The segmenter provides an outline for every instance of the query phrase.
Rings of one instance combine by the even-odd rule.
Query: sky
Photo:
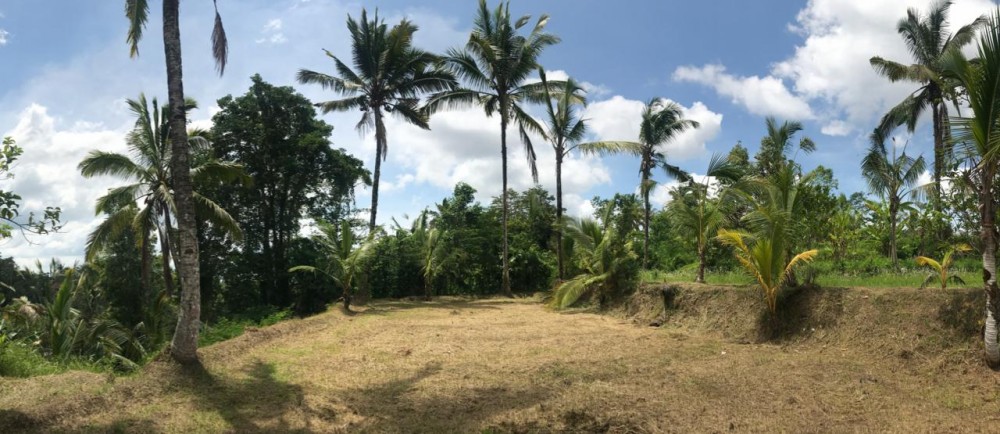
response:
[[[874,54],[909,64],[910,56],[894,27],[909,6],[927,10],[929,0],[855,0],[670,2],[655,0],[612,2],[604,0],[512,0],[512,15],[551,15],[547,29],[562,40],[546,50],[540,60],[550,79],[570,76],[586,85],[589,103],[584,112],[593,140],[636,140],[643,103],[660,96],[681,105],[687,118],[700,122],[700,128],[683,133],[664,147],[670,161],[691,173],[703,173],[713,153],[726,153],[739,141],[755,154],[768,116],[802,122],[818,151],[798,158],[806,169],[822,165],[832,169],[844,194],[865,190],[858,165],[868,145],[867,136],[883,113],[917,88],[913,84],[889,82],[875,74],[868,61]],[[81,259],[86,236],[102,218],[94,215],[94,200],[121,181],[111,178],[83,179],[75,166],[91,149],[125,152],[124,138],[133,123],[124,102],[141,94],[167,99],[158,1],[152,1],[151,19],[136,59],[129,56],[123,1],[33,0],[0,0],[0,136],[11,136],[25,149],[11,179],[0,181],[0,188],[21,194],[25,211],[61,206],[64,228],[57,234],[0,241],[0,253],[24,264],[55,257],[69,263]],[[191,115],[193,125],[209,128],[220,97],[245,93],[255,72],[272,84],[291,86],[314,102],[338,98],[317,86],[296,84],[295,75],[300,68],[333,73],[333,64],[322,52],[323,48],[347,60],[351,58],[345,18],[376,9],[389,25],[406,18],[419,25],[414,44],[435,53],[465,44],[478,3],[471,0],[393,0],[371,1],[310,0],[219,0],[219,7],[230,42],[229,64],[223,77],[216,75],[211,56],[212,1],[182,1],[181,24],[186,95],[199,101],[201,108]],[[433,116],[429,132],[392,120],[387,123],[389,150],[380,188],[379,223],[410,216],[449,195],[457,181],[473,185],[483,203],[500,192],[499,121],[471,108]],[[623,156],[608,158],[572,156],[564,163],[564,201],[569,215],[590,215],[592,197],[637,192],[638,159]],[[353,130],[360,114],[349,112],[321,116],[335,128],[332,143],[373,166],[374,140]],[[987,0],[956,0],[949,16],[954,29],[997,7]],[[908,143],[908,151],[932,157],[929,115],[913,135],[898,130],[899,143]],[[520,190],[533,186],[521,147],[511,142],[510,187]],[[535,140],[542,186],[554,192],[554,153],[543,141]],[[652,195],[655,209],[665,205],[674,182],[657,173],[659,185]],[[357,191],[357,206],[370,205],[370,191]]]

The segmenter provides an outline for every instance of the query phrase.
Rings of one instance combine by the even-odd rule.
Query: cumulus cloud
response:
[[[673,74],[673,79],[677,81],[696,83],[712,87],[719,95],[730,97],[733,103],[742,106],[751,113],[763,116],[774,116],[785,119],[803,120],[815,118],[812,110],[806,101],[790,92],[781,79],[773,76],[760,77],[756,76],[742,77],[727,73],[725,67],[721,65],[706,65],[699,68],[691,66],[682,66],[676,69]]]
[[[261,44],[278,45],[287,42],[287,39],[282,31],[283,24],[282,20],[277,18],[270,20],[266,23],[261,31],[262,37],[255,40],[256,44]]]
[[[1,28],[0,29],[0,47],[7,45],[9,41],[9,32]]]
[[[596,134],[599,140],[636,140],[639,135],[640,125],[645,102],[627,99],[621,96],[615,96],[610,99],[593,103],[586,108],[584,115],[592,132]],[[705,156],[707,154],[706,143],[716,138],[721,130],[723,115],[712,111],[703,102],[696,102],[689,107],[681,106],[685,118],[699,122],[699,128],[686,130],[667,143],[664,148],[669,158],[683,161]]]

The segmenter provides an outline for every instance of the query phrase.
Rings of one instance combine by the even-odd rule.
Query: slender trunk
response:
[[[941,103],[933,101],[932,106],[934,146],[933,180],[935,184],[934,189],[935,196],[934,198],[936,207],[940,208],[941,185],[940,183],[943,170],[944,156],[943,119],[941,118],[942,112],[941,107]]]
[[[501,112],[501,146],[502,168],[502,263],[502,294],[508,297],[513,297],[510,283],[508,241],[508,190],[507,154],[506,131],[508,122],[506,114]]]
[[[179,317],[171,345],[170,352],[174,359],[182,363],[197,362],[197,338],[200,325],[200,282],[198,248],[189,155],[182,75],[182,61],[179,22],[179,0],[163,0],[163,23],[164,45],[168,86],[168,98],[170,106],[170,136],[172,149],[171,162],[172,177],[178,224],[179,268],[181,294],[179,308]]]
[[[372,192],[372,202],[370,214],[369,233],[373,233],[376,225],[376,217],[378,205],[381,164],[386,155],[386,132],[382,117],[381,109],[377,106],[374,110],[376,147],[376,157],[373,175]]]
[[[986,318],[984,328],[984,339],[985,359],[991,369],[1000,369],[1000,345],[998,345],[998,319],[1000,319],[1000,291],[995,274],[996,268],[997,232],[995,218],[995,199],[992,193],[992,174],[983,175],[980,193],[981,234],[983,246],[983,280],[986,299]]]
[[[148,222],[144,222],[142,226],[141,259],[141,299],[145,300],[152,296],[152,286],[151,269],[152,263],[150,240],[150,227],[148,227]]]
[[[651,210],[651,206],[649,198],[651,189],[649,185],[650,171],[645,162],[642,174],[641,185],[640,189],[642,193],[644,206],[643,235],[644,233],[643,256],[643,260],[642,265],[643,269],[649,269],[649,230]]]
[[[706,262],[706,249],[703,245],[698,247],[699,264],[697,276],[696,283],[705,283],[704,275]]]
[[[563,233],[562,229],[563,217],[562,193],[561,172],[561,168],[564,156],[562,146],[556,149],[556,191],[557,211],[556,224],[557,246],[557,256],[558,278],[562,282],[565,278],[565,274],[563,244]]]
[[[344,288],[343,293],[343,308],[345,312],[350,312],[351,297],[350,292],[350,288]]]
[[[898,203],[894,198],[890,203],[889,215],[890,223],[889,255],[894,269],[898,271],[899,267],[898,262],[896,241],[897,227],[897,221]]]
[[[173,279],[170,262],[171,258],[169,238],[169,222],[170,216],[169,211],[165,206],[163,212],[164,224],[164,228],[161,235],[161,243],[162,265],[166,294],[168,298],[172,297],[174,292],[173,283]]]

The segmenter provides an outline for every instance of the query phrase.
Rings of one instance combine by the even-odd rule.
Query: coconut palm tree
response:
[[[869,62],[878,73],[893,82],[904,81],[917,83],[921,86],[882,116],[876,131],[882,137],[888,137],[892,130],[905,124],[909,132],[913,132],[919,119],[929,106],[932,113],[934,144],[933,179],[935,183],[935,198],[940,197],[940,181],[951,154],[947,138],[948,102],[952,102],[958,111],[958,100],[957,82],[943,74],[942,62],[948,51],[960,49],[972,41],[977,31],[984,23],[983,16],[949,35],[948,13],[952,2],[948,0],[938,0],[932,4],[926,15],[914,8],[907,9],[907,16],[898,22],[897,30],[913,57],[914,63],[909,65],[875,56]]]
[[[323,112],[360,110],[363,114],[355,129],[363,134],[374,129],[376,144],[376,154],[372,188],[372,204],[368,231],[374,231],[378,206],[381,163],[387,158],[388,144],[384,118],[387,113],[423,129],[429,129],[427,114],[418,109],[421,95],[453,89],[457,84],[451,73],[436,66],[437,56],[413,47],[412,38],[419,27],[404,19],[390,30],[376,13],[371,21],[363,8],[360,23],[349,16],[347,22],[352,44],[353,70],[329,51],[323,51],[333,60],[339,77],[303,69],[298,72],[298,82],[305,84],[316,84],[336,92],[346,98],[316,104]]]
[[[355,284],[355,279],[363,270],[364,265],[373,250],[375,239],[370,235],[367,240],[359,240],[351,227],[349,220],[341,220],[339,227],[324,221],[316,221],[319,233],[312,238],[325,250],[325,256],[315,265],[301,265],[290,268],[288,272],[306,272],[319,274],[328,278],[340,287],[342,294],[343,309],[349,311]]]
[[[577,111],[578,107],[586,104],[583,88],[572,79],[566,80],[558,92],[554,92],[547,79],[544,69],[539,68],[539,73],[545,95],[546,117],[546,134],[555,153],[556,159],[556,196],[557,222],[563,222],[562,187],[562,166],[565,158],[577,149],[586,154],[603,154],[628,153],[639,156],[642,146],[635,142],[613,141],[604,141],[581,143],[587,132],[586,120],[580,117]],[[563,235],[561,225],[557,225],[557,248],[558,276],[561,281],[565,278],[563,243]]]
[[[793,139],[795,134],[803,130],[803,125],[796,121],[784,121],[779,125],[775,117],[766,117],[767,135],[762,138],[760,150],[756,157],[759,172],[761,176],[766,177],[780,171],[783,166],[791,163],[795,156],[789,159],[788,154],[793,148]],[[808,153],[815,151],[817,145],[808,137],[803,137],[799,139],[797,151]]]
[[[685,185],[680,186],[671,193],[673,197],[667,208],[667,212],[673,222],[683,229],[685,233],[691,233],[695,235],[699,264],[696,280],[697,283],[704,283],[704,275],[708,243],[726,219],[722,208],[723,196],[728,196],[729,188],[719,192],[714,200],[710,196],[710,182],[713,178],[718,182],[736,182],[741,174],[739,169],[727,158],[720,154],[714,154],[710,160],[707,172],[700,183],[692,179]]]
[[[490,12],[485,0],[480,0],[474,26],[464,50],[450,49],[443,59],[444,66],[466,82],[469,88],[449,90],[432,95],[424,106],[429,114],[446,108],[480,106],[490,118],[495,114],[500,117],[502,180],[502,293],[511,297],[509,265],[508,223],[507,128],[512,124],[517,125],[533,179],[537,182],[538,176],[535,153],[528,134],[532,132],[544,136],[543,128],[521,107],[524,102],[541,103],[544,97],[542,82],[527,82],[539,66],[538,59],[545,48],[559,42],[559,38],[544,32],[549,17],[543,14],[526,37],[519,32],[531,20],[529,15],[512,22],[508,3],[502,3]],[[561,83],[549,82],[554,88],[561,87]]]
[[[877,131],[872,136],[872,143],[868,153],[861,162],[862,175],[867,179],[869,191],[887,202],[889,223],[889,253],[894,268],[898,269],[897,240],[896,241],[898,213],[901,208],[910,205],[902,200],[908,196],[919,196],[927,186],[916,186],[918,179],[925,169],[925,162],[922,156],[915,159],[906,154],[906,148],[904,144],[901,154],[897,156],[896,151],[895,140],[893,140],[892,153],[890,158]]]
[[[571,240],[579,262],[580,274],[559,284],[555,289],[550,304],[556,308],[566,308],[577,302],[581,297],[589,293],[596,295],[602,301],[619,294],[630,285],[636,271],[637,256],[634,251],[632,241],[623,240],[620,231],[610,225],[610,218],[605,218],[602,225],[590,219],[575,219],[566,217],[563,223],[566,235]]]
[[[181,285],[181,295],[179,317],[170,349],[171,356],[177,361],[183,363],[193,363],[197,361],[197,338],[200,319],[200,277],[195,204],[190,168],[190,158],[186,128],[187,122],[184,106],[185,100],[183,88],[180,25],[180,0],[162,0],[162,25],[169,105],[171,109],[169,119],[172,149],[170,166],[172,171],[179,246],[178,272]],[[149,0],[125,0],[125,14],[129,24],[126,41],[130,48],[130,56],[135,57],[139,55],[138,45],[142,38],[149,16]],[[212,51],[218,73],[223,75],[228,57],[228,43],[216,0],[212,0],[215,7],[215,17],[212,35]]]
[[[949,50],[942,58],[942,68],[947,77],[957,80],[966,91],[972,116],[952,118],[950,122],[953,142],[958,156],[965,161],[966,169],[962,175],[964,183],[974,186],[979,200],[983,278],[986,301],[986,318],[984,328],[984,345],[986,361],[991,368],[1000,370],[1000,343],[998,339],[1000,311],[1000,295],[996,275],[997,230],[996,221],[997,199],[994,182],[1000,170],[1000,8],[989,17],[978,39],[977,59],[970,61],[957,49]]]
[[[171,216],[176,214],[170,161],[172,150],[170,143],[169,107],[160,107],[156,99],[152,99],[152,109],[144,94],[137,99],[126,101],[137,122],[126,139],[130,155],[94,150],[77,166],[85,178],[106,175],[116,176],[128,180],[130,184],[111,189],[97,200],[95,208],[96,215],[105,214],[109,216],[87,237],[86,258],[89,262],[130,225],[141,237],[143,293],[151,295],[151,231],[158,229],[164,279],[168,296],[173,293],[173,283],[171,270],[172,236]],[[213,201],[195,192],[193,196],[197,215],[228,231],[236,240],[242,236],[239,226],[228,213]],[[242,166],[209,159],[191,170],[194,180],[232,181],[246,178]],[[208,145],[203,132],[194,130],[188,138],[194,148],[206,149]],[[187,111],[197,108],[197,103],[189,98],[184,106]],[[137,207],[137,201],[143,205]]]
[[[953,264],[955,255],[971,251],[973,247],[964,243],[960,243],[951,247],[945,254],[940,262],[932,258],[921,256],[917,256],[916,261],[917,265],[929,267],[933,270],[925,279],[921,286],[923,288],[936,281],[940,285],[941,289],[947,289],[948,282],[953,282],[958,284],[965,285],[966,283],[958,274],[950,274],[950,269]]]
[[[653,168],[661,167],[668,176],[684,181],[689,180],[689,176],[676,166],[667,163],[666,156],[660,149],[682,132],[690,128],[699,128],[699,122],[683,119],[683,109],[675,103],[661,98],[653,98],[645,106],[642,116],[639,140],[640,145],[639,154],[641,159],[640,166],[640,173],[641,177],[640,190],[644,205],[643,226],[644,243],[642,264],[644,269],[649,269],[649,229],[651,214],[650,193],[656,184],[652,177]]]

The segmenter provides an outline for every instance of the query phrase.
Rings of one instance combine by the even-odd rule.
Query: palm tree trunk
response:
[[[897,227],[897,220],[898,204],[893,200],[890,204],[889,214],[890,220],[890,224],[889,255],[894,269],[898,271],[899,267],[898,262],[896,241]]]
[[[983,248],[983,280],[986,299],[986,318],[984,328],[984,344],[986,363],[993,369],[1000,369],[1000,344],[998,344],[998,318],[1000,318],[1000,291],[995,274],[996,270],[997,232],[995,218],[995,199],[992,193],[992,175],[983,175],[980,197],[981,233]]]
[[[699,263],[698,271],[696,279],[696,283],[705,283],[704,275],[706,262],[706,249],[704,245],[700,245],[698,249]]]
[[[378,205],[381,165],[386,153],[386,140],[387,140],[385,128],[382,117],[381,109],[377,106],[374,110],[376,147],[376,157],[373,175],[372,192],[372,201],[369,226],[369,233],[373,233],[376,225],[376,217]]]
[[[163,30],[170,113],[170,136],[172,149],[171,166],[174,195],[177,213],[179,240],[179,270],[181,292],[178,321],[171,344],[170,353],[175,360],[182,363],[193,363],[198,361],[197,348],[197,338],[200,325],[200,283],[197,233],[193,197],[193,187],[191,178],[183,86],[181,44],[179,24],[179,0],[163,0]]]
[[[650,197],[650,186],[648,185],[650,176],[649,170],[644,168],[641,181],[641,189],[644,205],[644,216],[643,231],[644,235],[643,254],[643,261],[642,263],[643,269],[649,269],[649,230],[651,210]]]
[[[161,232],[161,245],[162,265],[163,275],[165,286],[166,294],[168,298],[172,297],[174,289],[173,286],[173,277],[171,271],[170,261],[171,259],[170,244],[168,239],[169,235],[169,222],[170,216],[169,211],[165,206],[163,210],[164,226]]]
[[[556,185],[557,217],[556,221],[557,249],[557,256],[558,278],[562,282],[565,278],[565,272],[563,252],[563,234],[562,230],[563,212],[562,196],[561,167],[564,158],[562,146],[556,149]]]
[[[946,112],[943,108],[943,102],[932,102],[934,143],[934,160],[933,167],[934,194],[933,203],[936,211],[941,211],[942,207],[942,199],[941,181],[946,155],[945,151],[944,132],[944,128],[946,120],[944,116]]]
[[[502,168],[502,263],[502,286],[501,290],[503,295],[509,297],[513,297],[510,281],[509,264],[508,227],[508,181],[506,131],[508,122],[506,114],[502,111],[501,116],[501,146]]]

